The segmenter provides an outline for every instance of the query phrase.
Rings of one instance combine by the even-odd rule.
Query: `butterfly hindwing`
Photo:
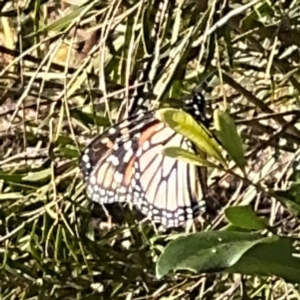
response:
[[[188,140],[175,132],[170,128],[161,123],[157,122],[152,128],[148,128],[147,139],[141,136],[137,153],[137,158],[134,164],[134,175],[132,181],[132,189],[136,206],[146,215],[155,222],[160,223],[167,227],[176,227],[185,222],[186,220],[195,218],[199,213],[199,205],[198,200],[202,198],[201,188],[196,167],[188,164],[185,162],[165,156],[161,153],[162,148],[174,146],[183,148],[183,149],[192,151],[192,148]]]

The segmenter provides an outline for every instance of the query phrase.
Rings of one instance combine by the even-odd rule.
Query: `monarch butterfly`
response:
[[[87,196],[93,201],[102,204],[117,202],[131,202],[145,215],[155,223],[159,223],[166,227],[177,227],[189,220],[198,216],[205,206],[199,168],[182,161],[164,155],[159,151],[166,146],[176,146],[187,150],[194,151],[194,147],[190,141],[160,121],[155,116],[155,110],[143,113],[138,113],[114,125],[95,138],[83,152],[80,161],[81,170],[87,182]],[[192,115],[196,120],[204,122],[204,99],[200,93],[195,93],[191,99],[185,101],[184,110]]]

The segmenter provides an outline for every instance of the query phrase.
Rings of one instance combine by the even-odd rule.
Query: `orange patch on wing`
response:
[[[114,145],[114,143],[109,139],[109,140],[106,144],[105,142],[105,146],[109,149],[112,149]]]
[[[150,137],[154,134],[155,130],[160,124],[161,123],[155,123],[155,124],[149,127],[145,130],[143,132],[140,137],[138,145],[141,146],[145,141],[149,140]]]
[[[160,124],[159,122],[149,127],[141,133],[141,135],[139,139],[138,144],[140,146],[152,136],[155,132],[155,131]],[[123,184],[127,186],[128,185],[129,185],[133,175],[133,168],[136,157],[137,156],[133,155],[129,162],[124,175]]]
[[[104,188],[108,189],[112,187],[111,186],[113,179],[114,170],[109,164],[105,163],[103,163],[97,172],[97,183]]]
[[[125,186],[128,186],[129,185],[132,178],[133,172],[133,166],[136,158],[134,155],[129,162],[125,172],[123,182]]]

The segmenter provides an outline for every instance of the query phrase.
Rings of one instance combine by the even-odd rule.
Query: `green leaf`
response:
[[[261,230],[267,228],[267,224],[264,221],[264,220],[256,216],[256,215],[252,209],[251,206],[247,205],[246,206],[242,206],[230,207],[225,210],[225,213],[226,217],[232,225],[242,228],[246,229],[255,230]]]
[[[200,149],[209,155],[216,159],[225,166],[226,162],[222,155],[217,142],[203,125],[195,121],[192,116],[188,114],[183,111],[176,109],[168,109],[161,109],[156,112],[156,117],[165,123],[177,132],[190,139]]]
[[[238,134],[237,129],[234,122],[228,114],[219,110],[214,110],[214,123],[216,130],[216,134],[222,145],[231,157],[242,170],[246,164],[246,158],[245,160],[242,140]]]
[[[199,166],[203,166],[217,168],[219,167],[203,158],[202,158],[187,150],[177,147],[167,147],[162,149],[162,154],[177,159]]]
[[[290,239],[282,238],[276,236],[268,237],[264,237],[258,234],[254,234],[242,232],[204,232],[182,236],[168,244],[163,254],[159,257],[156,267],[156,274],[158,278],[162,277],[171,271],[180,270],[189,270],[195,272],[215,272],[220,271],[230,273],[240,273],[250,275],[262,275],[266,276],[273,275],[283,278],[289,282],[296,283],[300,283],[300,260],[293,256],[294,249]]]
[[[164,253],[159,258],[156,267],[156,274],[159,279],[170,271],[183,270],[188,270],[201,273],[204,272],[212,272],[221,271],[234,265],[245,253],[247,251],[258,243],[269,242],[274,238],[264,237],[258,234],[254,234],[241,232],[204,232],[187,235],[179,238],[169,243],[166,248]]]
[[[271,243],[262,243],[257,245],[247,252],[245,254],[233,267],[227,270],[230,273],[241,273],[251,275],[256,275],[256,274],[268,276],[269,275],[274,275],[283,278],[288,282],[295,283],[300,283],[300,262],[299,258],[294,257],[293,252],[295,252],[293,247],[291,241],[285,238],[281,238],[277,240],[275,240]]]

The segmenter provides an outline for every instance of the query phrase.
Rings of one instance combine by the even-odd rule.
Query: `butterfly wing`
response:
[[[137,142],[140,134],[140,127],[147,124],[153,120],[153,115],[150,111],[149,113],[138,114],[119,123],[111,127],[92,141],[82,154],[80,161],[80,167],[87,181],[87,197],[93,201],[100,203],[108,203],[130,201],[132,200],[132,192],[130,183],[131,181],[135,156],[138,146]]]
[[[177,227],[189,219],[193,219],[200,214],[200,208],[203,208],[204,201],[198,202],[203,198],[202,189],[199,178],[199,172],[198,168],[182,161],[165,156],[161,152],[162,148],[166,146],[173,146],[180,147],[186,150],[193,151],[192,144],[185,138],[159,121],[143,130],[138,142],[139,145],[134,162],[134,174],[132,180],[132,190],[134,198],[134,202],[141,212],[146,215],[155,222],[160,223],[167,227]]]

